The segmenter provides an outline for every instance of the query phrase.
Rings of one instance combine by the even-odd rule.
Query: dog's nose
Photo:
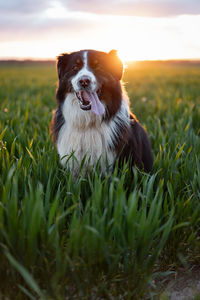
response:
[[[88,87],[90,85],[91,81],[89,77],[82,77],[79,81],[80,86],[84,88]]]

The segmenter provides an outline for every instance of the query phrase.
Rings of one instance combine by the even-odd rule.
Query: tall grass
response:
[[[189,266],[193,263],[199,263],[200,243],[199,237],[200,225],[200,116],[200,68],[196,66],[170,65],[159,65],[155,63],[151,65],[133,65],[127,70],[124,80],[126,82],[133,110],[148,132],[151,140],[155,160],[153,174],[147,175],[135,169],[133,179],[126,164],[120,171],[116,166],[113,175],[101,176],[98,168],[86,176],[80,173],[75,183],[71,174],[60,166],[56,152],[49,136],[49,125],[52,110],[55,106],[56,73],[54,68],[50,66],[5,67],[0,69],[0,103],[1,107],[0,116],[0,244],[1,249],[0,282],[1,296],[11,299],[106,299],[135,299],[152,297],[154,288],[153,279],[160,277],[162,272],[176,269],[180,265]]]

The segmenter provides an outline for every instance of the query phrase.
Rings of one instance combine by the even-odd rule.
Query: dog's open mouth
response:
[[[84,91],[78,91],[80,92],[76,92],[76,96],[78,99],[79,100],[81,109],[86,110],[90,110],[91,108],[91,101],[90,97],[91,98],[88,92]]]
[[[93,92],[82,90],[80,91],[75,93],[77,98],[78,98],[80,104],[80,108],[83,110],[90,110],[90,109],[97,115],[102,115],[105,111],[104,105],[102,103],[99,99],[98,94],[98,90],[97,92]]]

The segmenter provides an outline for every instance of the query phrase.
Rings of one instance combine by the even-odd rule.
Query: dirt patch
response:
[[[181,270],[179,270],[174,278],[170,278],[165,289],[165,290],[160,299],[181,300],[200,300],[200,266],[199,266],[188,272]]]

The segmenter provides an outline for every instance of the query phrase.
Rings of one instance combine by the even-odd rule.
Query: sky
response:
[[[200,59],[200,0],[88,0],[0,0],[0,59],[8,59],[13,58],[22,59],[26,58],[41,59],[53,59],[62,52],[70,52],[85,49],[93,49],[103,51],[118,50],[119,57],[124,61],[136,60],[177,59]]]

